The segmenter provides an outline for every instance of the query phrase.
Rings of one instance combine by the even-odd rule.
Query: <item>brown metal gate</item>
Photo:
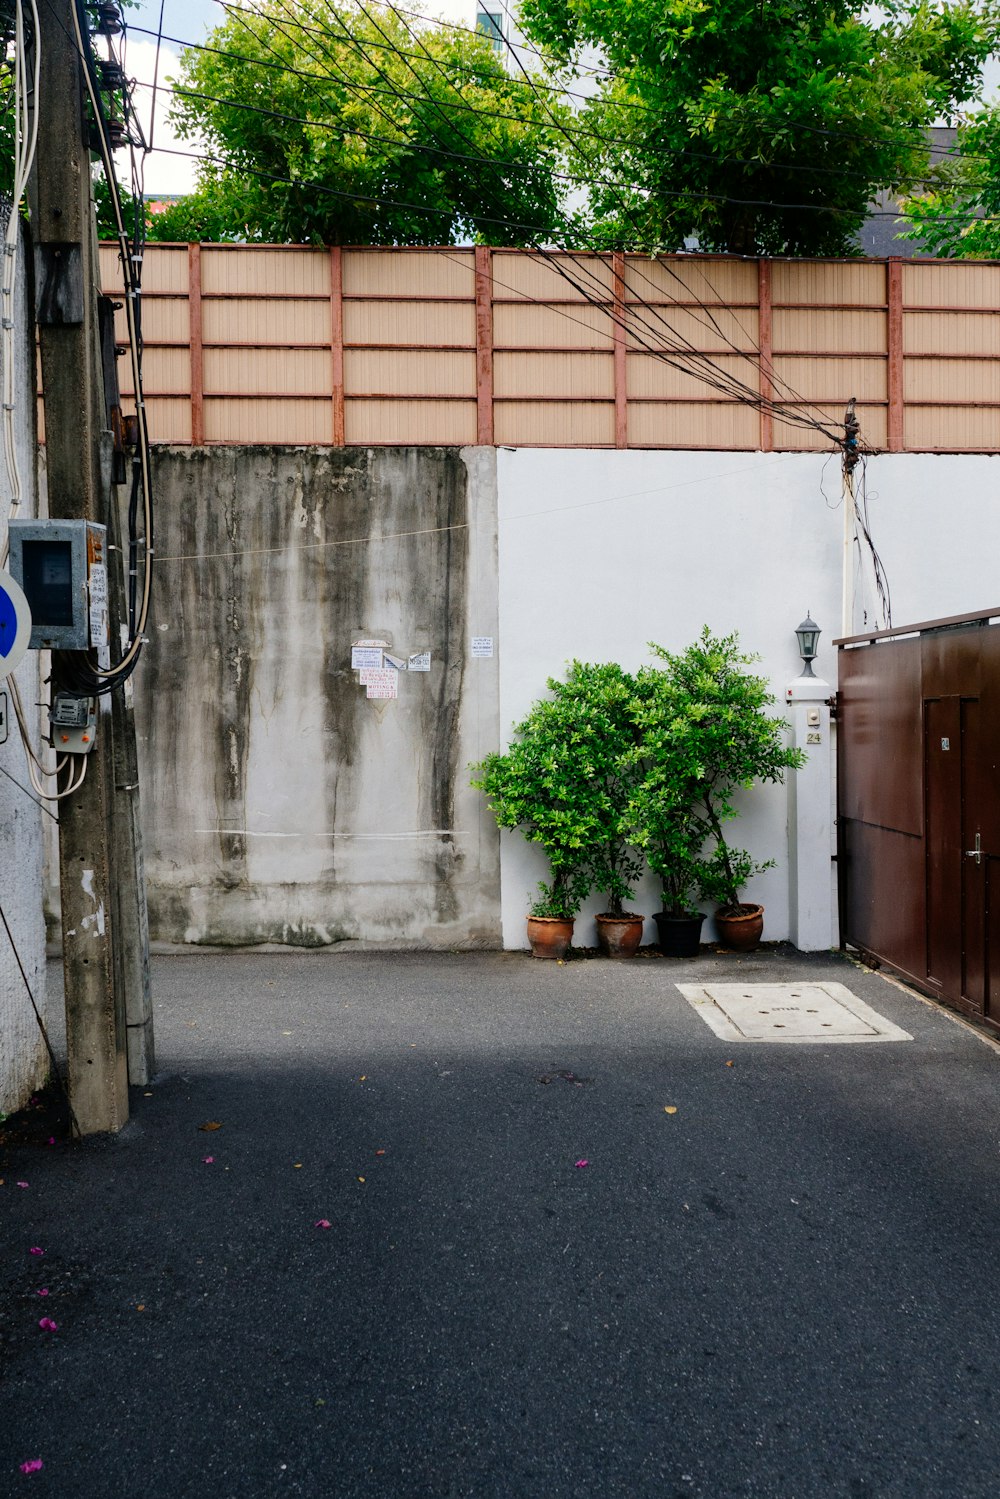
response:
[[[887,964],[936,998],[1000,1026],[1000,639],[1000,609],[839,641],[838,744],[838,841],[842,940]]]

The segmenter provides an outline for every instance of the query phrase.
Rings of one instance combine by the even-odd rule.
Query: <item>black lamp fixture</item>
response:
[[[800,654],[804,663],[803,677],[813,677],[812,662],[816,657],[818,642],[821,632],[820,628],[807,612],[806,617],[795,630]]]

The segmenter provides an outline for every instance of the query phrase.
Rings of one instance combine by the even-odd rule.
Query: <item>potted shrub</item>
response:
[[[693,764],[673,731],[675,704],[669,673],[645,666],[638,674],[631,713],[637,734],[632,756],[638,771],[627,807],[632,839],[659,881],[663,910],[653,912],[661,951],[672,958],[692,958],[698,954],[704,917],[697,904],[702,893],[702,860],[699,853],[706,835],[692,810],[699,786],[700,764]]]
[[[660,949],[666,956],[691,957],[698,955],[704,915],[698,903],[706,894],[706,862],[700,855],[705,836],[703,819],[694,811],[700,789],[701,765],[685,727],[672,678],[666,670],[645,667],[637,674],[632,713],[638,736],[633,755],[639,768],[627,812],[632,838],[660,883],[662,910],[654,913]]]
[[[633,688],[632,679],[614,664],[596,666],[572,662],[565,681],[548,680],[551,697],[537,702],[516,729],[509,749],[490,755],[474,771],[472,784],[485,792],[499,827],[519,828],[527,839],[542,846],[549,860],[552,880],[542,883],[528,918],[528,934],[535,956],[561,956],[571,940],[573,919],[592,888],[607,890],[609,905],[603,924],[612,926],[611,941],[634,935],[633,951],[641,937],[643,919],[623,910],[642,865],[628,846],[626,809],[633,770],[626,753],[634,746],[634,730],[629,712]],[[554,950],[548,940],[556,922],[561,923]],[[600,942],[602,918],[597,918]]]
[[[563,958],[571,943],[575,916],[591,888],[590,855],[596,828],[590,745],[577,729],[577,714],[569,712],[560,696],[536,702],[525,719],[513,729],[513,741],[506,751],[490,753],[473,771],[471,784],[485,793],[499,828],[519,828],[528,841],[539,844],[548,858],[551,880],[539,882],[537,897],[528,914],[528,937],[534,957]],[[562,684],[549,682],[556,695]]]
[[[698,892],[719,902],[715,920],[724,945],[746,951],[758,945],[763,927],[763,907],[741,901],[741,891],[752,876],[772,866],[773,861],[756,862],[747,851],[729,845],[722,825],[738,815],[732,800],[736,792],[760,781],[781,782],[785,770],[802,765],[805,754],[783,742],[788,723],[765,712],[775,702],[765,679],[745,670],[758,658],[739,651],[738,634],[715,638],[705,626],[696,642],[679,655],[651,647],[663,663],[661,755],[672,754],[679,816],[684,794],[691,793],[686,823],[696,856],[686,875],[682,858],[679,879],[696,880]]]
[[[653,913],[661,953],[673,957],[694,957],[699,953],[704,914],[699,907],[699,901],[711,893],[706,864],[699,854],[701,836],[688,814],[681,812],[672,818],[656,815],[644,819],[645,825],[637,840],[648,837],[649,841],[642,844],[650,870],[659,878],[662,909]]]
[[[635,758],[636,726],[633,711],[635,681],[616,663],[590,665],[573,662],[565,682],[556,687],[557,696],[587,747],[586,770],[593,820],[588,866],[591,888],[606,894],[607,908],[595,917],[598,945],[604,955],[614,958],[633,957],[641,941],[645,917],[625,909],[644,864],[631,845],[629,804],[639,769]]]

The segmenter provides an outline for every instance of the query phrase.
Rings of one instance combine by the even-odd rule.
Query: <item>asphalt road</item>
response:
[[[540,963],[518,954],[333,954],[183,956],[154,961],[159,1080],[133,1095],[131,1124],[113,1140],[8,1148],[0,1164],[0,1494],[96,1499],[265,1499],[282,1495],[416,1499],[992,1499],[1000,1492],[998,1253],[1000,1249],[1000,1050],[891,983],[838,960],[785,953],[666,961]],[[677,980],[799,980],[836,978],[915,1038],[876,1045],[739,1045],[718,1039],[672,987]]]

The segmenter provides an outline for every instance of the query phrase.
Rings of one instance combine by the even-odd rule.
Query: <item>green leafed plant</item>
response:
[[[618,664],[591,665],[573,662],[564,681],[552,679],[547,683],[552,696],[535,704],[525,720],[516,727],[510,749],[489,755],[475,770],[472,784],[486,793],[499,827],[520,828],[527,839],[542,846],[550,860],[551,882],[541,884],[532,916],[573,916],[593,887],[607,892],[610,913],[620,915],[643,866],[629,845],[628,801],[636,771],[632,754],[636,736],[630,711],[635,686]]]
[[[676,733],[677,695],[669,673],[649,666],[638,672],[631,712],[638,736],[632,754],[638,772],[632,786],[627,812],[632,840],[659,881],[663,911],[671,917],[696,915],[699,901],[706,896],[706,864],[700,853],[705,839],[702,820],[694,813],[701,777],[701,760],[692,757],[691,738]]]
[[[766,680],[745,670],[758,658],[741,653],[737,635],[714,637],[706,625],[695,642],[677,655],[655,645],[651,647],[663,666],[639,673],[636,711],[642,732],[640,753],[644,774],[633,795],[631,806],[636,841],[661,879],[665,909],[683,913],[699,897],[715,899],[723,908],[740,906],[740,892],[750,878],[773,864],[754,860],[748,851],[730,846],[723,825],[738,815],[734,796],[759,781],[781,782],[785,770],[803,764],[803,752],[784,743],[787,722],[766,712],[774,701]]]
[[[902,206],[910,226],[900,237],[920,241],[924,252],[941,256],[991,260],[1000,256],[1000,109],[996,105],[982,110],[959,122],[953,151],[937,163],[934,181],[926,183],[923,190],[905,199]]]
[[[518,20],[530,38],[568,70],[591,60],[596,47],[602,60],[580,123],[594,134],[582,138],[572,157],[576,171],[583,148],[587,151],[593,236],[608,247],[676,251],[693,235],[701,250],[774,255],[857,254],[856,235],[880,190],[903,190],[928,174],[927,128],[981,93],[980,67],[997,45],[1000,10],[995,0],[885,0],[878,6],[843,0],[550,0],[522,0]]]
[[[172,123],[196,153],[203,153],[195,193],[149,218],[150,237],[341,244],[522,244],[550,236],[561,219],[558,170],[565,142],[557,126],[568,111],[509,74],[501,57],[484,37],[421,20],[384,4],[346,5],[323,0],[262,0],[250,7],[225,6],[226,19],[209,34],[206,48],[183,50],[173,88]]]

